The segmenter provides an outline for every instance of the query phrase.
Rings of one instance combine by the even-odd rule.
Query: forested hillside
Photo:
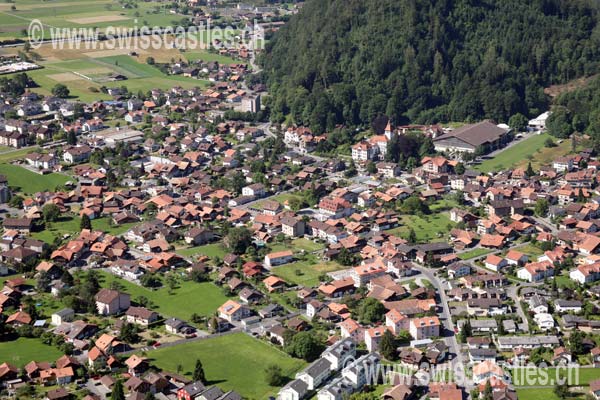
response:
[[[337,123],[368,124],[379,114],[387,114],[396,123],[414,122],[427,123],[442,121],[490,118],[505,122],[517,112],[530,116],[546,109],[549,104],[542,87],[597,73],[600,56],[600,33],[595,2],[580,0],[438,0],[308,0],[301,12],[273,37],[261,62],[274,97],[271,110],[273,119],[283,121],[287,115],[293,123],[309,125],[318,132],[332,129]]]
[[[555,101],[552,114],[547,121],[547,125],[550,133],[555,136],[563,138],[568,137],[571,133],[576,132],[584,133],[591,136],[596,150],[600,152],[600,76],[591,80],[585,87],[562,94]]]

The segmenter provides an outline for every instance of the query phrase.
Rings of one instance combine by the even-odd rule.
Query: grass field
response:
[[[220,288],[210,282],[197,283],[192,281],[184,281],[180,279],[177,287],[171,295],[166,287],[160,288],[155,290],[151,290],[127,281],[105,272],[101,273],[104,278],[102,284],[103,287],[110,287],[112,282],[117,282],[122,288],[122,290],[130,294],[133,301],[138,297],[143,296],[150,300],[153,304],[152,308],[165,316],[180,318],[189,321],[191,315],[195,313],[206,316],[212,315],[227,299]]]
[[[185,248],[177,249],[176,252],[178,254],[185,257],[191,257],[199,255],[204,255],[212,258],[217,257],[221,259],[228,253],[221,243],[214,243],[200,246]]]
[[[312,261],[299,261],[273,268],[273,273],[283,279],[287,282],[303,286],[311,287],[319,285],[319,276],[322,274],[346,268],[334,261],[317,263],[311,260]],[[300,275],[297,274],[298,271]]]
[[[26,155],[32,152],[40,150],[36,148],[30,148],[14,149],[10,148],[0,154],[0,163],[8,163],[18,159],[22,159]]]
[[[398,235],[406,237],[410,227],[415,231],[418,242],[424,242],[441,239],[450,231],[449,227],[454,225],[446,213],[437,213],[435,214],[421,216],[415,215],[402,215],[400,218],[400,227],[387,231],[387,233]]]
[[[151,363],[167,371],[177,371],[177,366],[181,365],[184,373],[192,373],[196,359],[201,359],[209,384],[216,384],[224,390],[237,390],[245,399],[265,399],[277,392],[277,388],[269,386],[265,381],[264,369],[269,365],[275,364],[281,367],[283,373],[290,378],[301,368],[305,365],[303,361],[291,358],[281,351],[265,343],[252,338],[242,333],[238,333],[211,339],[198,341],[170,348],[160,349],[147,354],[151,359]]]
[[[507,149],[499,153],[493,158],[483,162],[474,168],[482,172],[487,172],[503,170],[520,167],[525,169],[530,160],[535,170],[541,166],[550,164],[556,158],[571,153],[572,149],[572,145],[571,140],[567,139],[560,143],[553,137],[547,133],[534,135]],[[545,141],[549,138],[553,139],[556,145],[555,147],[545,147]],[[586,147],[578,144],[577,148]]]
[[[300,238],[292,240],[290,243],[278,243],[269,245],[271,252],[276,252],[290,249],[296,253],[300,251],[311,252],[319,251],[324,249],[325,247],[322,243],[318,243],[306,238]]]
[[[54,190],[58,186],[63,185],[71,179],[65,175],[54,173],[43,175],[38,174],[16,165],[8,164],[0,164],[0,173],[6,176],[11,187],[16,187],[25,194],[33,194],[42,191]]]
[[[61,238],[65,235],[68,234],[72,235],[80,232],[80,222],[81,220],[79,216],[67,216],[59,220],[50,224],[50,227],[42,231],[32,233],[32,236],[37,239],[42,240],[48,243],[53,243],[56,238]],[[91,221],[93,229],[102,231],[114,235],[122,234],[136,224],[134,223],[130,223],[117,226],[110,226],[108,217],[102,217]]]
[[[0,358],[1,362],[8,362],[18,367],[22,367],[33,360],[38,361],[44,361],[53,362],[61,356],[63,355],[57,348],[43,344],[39,339],[19,338],[13,341],[0,342]]]
[[[539,374],[535,374],[531,371],[523,371],[519,376],[519,373],[515,374],[515,371],[512,371],[514,386],[531,386],[533,382],[537,386],[545,386],[546,384],[550,387],[553,387],[556,379],[561,378],[570,386],[587,386],[592,381],[600,378],[600,368],[580,368],[560,369],[557,376],[557,368],[544,368]],[[547,375],[548,379],[544,381],[544,374]]]
[[[459,254],[458,257],[463,260],[467,260],[485,255],[491,252],[493,250],[489,249],[481,248],[478,248]]]

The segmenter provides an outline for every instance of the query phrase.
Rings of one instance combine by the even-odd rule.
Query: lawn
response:
[[[437,213],[435,214],[421,216],[417,215],[402,215],[400,218],[400,227],[387,231],[387,233],[406,237],[410,227],[415,231],[418,242],[426,242],[434,240],[439,240],[445,236],[450,230],[453,225],[454,225],[446,213]]]
[[[543,148],[544,148],[544,143],[551,135],[544,133],[545,134],[535,135],[522,141],[522,142],[507,149],[499,153],[493,158],[485,161],[476,167],[477,170],[484,172],[507,169],[514,167],[524,160],[525,160],[528,155],[533,155]]]
[[[600,369],[596,368],[562,368],[557,372],[557,368],[551,367],[549,368],[539,369],[539,373],[526,369],[515,374],[516,371],[510,371],[513,378],[513,382],[517,387],[521,386],[525,387],[530,386],[546,386],[553,387],[555,383],[559,378],[564,380],[570,386],[587,386],[592,381],[600,378]]]
[[[9,186],[19,188],[19,190],[26,194],[33,194],[37,192],[53,190],[58,186],[64,185],[64,184],[71,179],[66,175],[54,173],[43,175],[38,174],[19,166],[10,164],[0,164],[0,174],[5,175],[8,180]]]
[[[43,344],[39,339],[21,338],[15,339],[17,340],[2,342],[0,344],[0,361],[10,363],[20,368],[33,360],[41,362],[42,361],[54,362],[58,358],[63,355],[57,348]]]
[[[303,238],[299,238],[291,241],[292,242],[277,243],[269,245],[270,252],[277,252],[287,250],[291,250],[297,253],[300,251],[304,251],[310,253],[322,250],[325,248],[325,244],[315,242],[309,239]]]
[[[217,257],[223,259],[227,253],[228,254],[226,250],[221,243],[214,243],[201,246],[191,247],[187,248],[183,248],[176,250],[176,253],[182,256],[187,257],[191,257],[199,255],[204,255],[212,258]]]
[[[175,372],[180,364],[184,373],[189,374],[193,371],[196,359],[201,359],[209,384],[216,384],[224,390],[234,390],[240,393],[245,399],[265,399],[277,392],[277,388],[269,386],[265,381],[264,369],[269,365],[275,364],[281,367],[283,373],[290,378],[306,364],[302,361],[292,358],[278,349],[242,333],[237,333],[210,339],[197,341],[169,348],[160,349],[147,354],[151,359],[151,363],[164,370]]]
[[[134,301],[141,296],[145,297],[153,303],[152,308],[167,317],[175,317],[189,321],[192,314],[195,313],[206,316],[212,315],[227,299],[222,290],[211,282],[204,282],[200,283],[179,279],[178,287],[170,295],[167,288],[161,288],[154,290],[148,289],[117,277],[106,272],[100,272],[104,278],[102,285],[104,287],[110,287],[112,282],[117,282],[121,287],[121,289],[131,295],[131,299]]]
[[[479,257],[487,254],[491,252],[492,251],[491,249],[481,248],[475,248],[475,249],[459,254],[458,257],[462,260],[467,260]]]
[[[544,252],[538,247],[532,244],[529,243],[522,246],[519,246],[516,250],[525,254],[529,256],[529,257],[533,262],[539,256],[543,254]]]
[[[17,159],[21,159],[28,154],[40,150],[37,148],[30,148],[14,149],[5,149],[0,155],[0,163],[8,163]]]
[[[570,140],[565,140],[558,145],[556,137],[555,139],[547,133],[539,134],[534,135],[511,147],[501,152],[491,159],[485,161],[474,168],[480,171],[485,172],[504,170],[519,167],[526,168],[528,162],[531,161],[534,168],[551,163],[555,158],[569,154],[572,150],[572,145]],[[548,138],[552,138],[555,141],[556,147],[545,147],[545,142]]]
[[[272,272],[287,282],[308,287],[316,287],[319,283],[319,276],[326,273],[335,271],[346,268],[334,261],[317,263],[311,260],[312,261],[299,261],[273,268]]]
[[[80,222],[81,220],[79,216],[65,216],[58,221],[50,223],[50,227],[42,231],[32,233],[33,237],[39,240],[42,240],[48,243],[53,243],[56,238],[61,238],[65,235],[72,235],[80,232]],[[93,230],[99,230],[109,234],[116,235],[122,234],[136,224],[134,223],[129,223],[116,226],[111,226],[108,217],[104,217],[95,219],[91,221]]]

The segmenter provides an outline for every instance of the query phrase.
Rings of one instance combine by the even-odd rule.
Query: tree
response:
[[[142,286],[147,287],[153,288],[160,287],[162,284],[161,280],[154,274],[148,273],[146,273],[140,277],[140,282]]]
[[[155,64],[155,60],[154,57],[147,57],[146,59],[146,63],[149,65],[153,65]]]
[[[556,396],[560,399],[562,400],[566,399],[569,395],[569,391],[568,387],[564,384],[560,384],[556,383],[554,387],[553,391]]]
[[[409,229],[408,234],[406,240],[407,240],[409,244],[414,244],[417,242],[417,238],[416,233],[412,227],[410,228]]]
[[[66,140],[69,145],[73,146],[77,144],[77,138],[75,133],[72,129],[68,131],[67,134]]]
[[[463,163],[461,162],[459,162],[454,168],[455,173],[459,175],[463,175],[465,172],[465,167]]]
[[[395,361],[398,355],[397,352],[397,346],[396,341],[393,335],[390,330],[386,329],[382,337],[379,347],[379,351],[387,360],[391,361]]]
[[[535,176],[535,171],[534,171],[532,166],[531,161],[529,161],[526,172],[526,174],[528,177],[532,177]]]
[[[462,327],[460,334],[460,339],[461,343],[465,343],[467,342],[467,338],[472,336],[472,327],[469,319],[467,319],[467,320]]]
[[[379,301],[373,298],[366,298],[362,303],[359,308],[358,314],[359,318],[362,323],[374,323],[381,322],[386,312],[384,305]]]
[[[8,203],[10,207],[21,209],[23,205],[24,198],[18,195],[11,197]]]
[[[268,385],[276,387],[282,386],[285,382],[285,376],[283,375],[281,367],[275,364],[269,364],[265,369],[266,381]]]
[[[121,380],[117,380],[114,385],[112,391],[110,398],[112,400],[125,400],[124,390],[123,388],[123,384]]]
[[[509,120],[508,124],[514,131],[519,132],[525,132],[527,128],[528,124],[528,119],[523,114],[519,113],[512,115]]]
[[[36,284],[38,290],[42,292],[46,292],[49,288],[51,283],[51,280],[49,276],[45,271],[41,271],[38,276]]]
[[[246,249],[251,245],[252,241],[252,234],[247,228],[243,227],[237,227],[230,229],[225,238],[225,244],[230,251],[235,254],[241,254],[245,253]]]
[[[286,352],[294,357],[303,359],[309,362],[311,362],[318,358],[322,351],[324,346],[312,332],[303,331],[296,334],[288,341],[286,348]]]
[[[576,356],[581,355],[584,353],[584,346],[583,342],[584,336],[582,332],[577,330],[574,330],[569,337],[569,348],[572,354]]]
[[[373,174],[377,173],[377,167],[374,162],[370,161],[366,163],[366,169],[369,174]]]
[[[61,98],[65,98],[69,97],[70,93],[69,89],[63,84],[59,83],[53,87],[51,91],[54,96]]]
[[[206,384],[206,379],[205,374],[202,363],[200,359],[196,359],[196,361],[193,374],[193,380],[203,382],[201,383]]]
[[[482,391],[481,396],[482,400],[493,400],[493,390],[490,381],[490,379],[489,378],[486,382],[483,392]]]
[[[120,339],[127,343],[135,343],[139,341],[138,330],[136,325],[134,324],[125,322],[122,326],[120,332]]]
[[[549,133],[553,136],[560,138],[567,138],[573,131],[571,123],[571,114],[569,110],[565,107],[560,106],[555,108],[548,118],[546,122],[546,126]]]
[[[91,230],[92,228],[92,224],[90,219],[88,215],[84,213],[81,218],[80,225],[80,229],[82,230],[86,229]]]
[[[549,210],[549,204],[547,199],[541,198],[536,201],[536,202],[534,210],[535,214],[540,217],[545,217],[547,214]]]
[[[46,222],[52,222],[56,221],[59,217],[61,213],[59,208],[56,204],[50,203],[45,205],[44,205],[42,209],[42,214]]]

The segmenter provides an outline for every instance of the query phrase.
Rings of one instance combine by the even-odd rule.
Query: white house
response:
[[[306,394],[308,390],[308,385],[302,380],[298,379],[294,379],[284,386],[278,393],[277,400],[301,400]]]
[[[307,384],[308,390],[314,390],[321,386],[322,383],[330,376],[331,372],[331,364],[329,360],[323,358],[319,358],[303,370],[296,374],[295,378],[303,381]]]

